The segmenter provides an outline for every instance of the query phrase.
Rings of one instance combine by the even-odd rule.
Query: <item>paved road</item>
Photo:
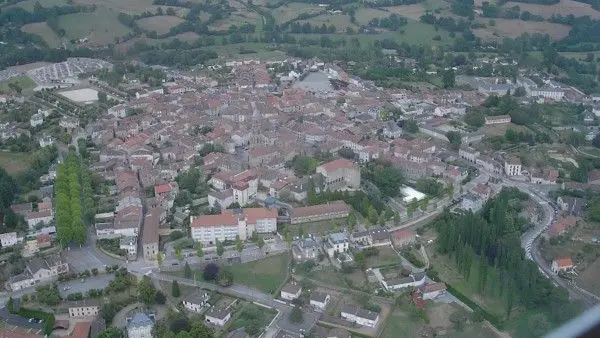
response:
[[[309,332],[315,324],[318,319],[318,315],[311,312],[304,312],[304,322],[299,324],[291,323],[288,318],[293,306],[276,301],[273,296],[256,289],[240,284],[235,284],[229,287],[223,287],[213,284],[200,281],[195,281],[191,279],[177,277],[152,271],[149,275],[151,278],[166,281],[171,281],[176,280],[181,284],[192,286],[215,291],[251,301],[260,303],[278,310],[282,313],[274,325],[281,329],[293,332],[300,332],[301,329]]]

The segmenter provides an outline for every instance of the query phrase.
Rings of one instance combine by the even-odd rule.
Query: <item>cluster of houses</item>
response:
[[[520,158],[513,156],[500,157],[500,156],[482,154],[473,148],[466,146],[459,148],[459,158],[475,164],[491,172],[517,178],[523,177],[529,179],[530,182],[537,184],[556,184],[559,176],[559,171],[549,166],[541,168],[523,168]]]

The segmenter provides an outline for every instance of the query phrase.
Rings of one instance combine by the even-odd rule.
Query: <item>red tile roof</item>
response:
[[[559,258],[555,259],[555,261],[557,264],[559,268],[570,267],[574,265],[572,259],[569,257],[565,258]]]
[[[91,327],[91,322],[77,322],[74,328],[72,333],[67,337],[74,338],[88,338]]]
[[[278,212],[276,208],[245,208],[243,212],[247,220],[247,224],[256,224],[257,220],[261,219],[272,218],[277,218]]]
[[[171,185],[169,184],[162,184],[160,185],[156,185],[154,189],[156,194],[166,193],[171,191]]]
[[[217,215],[204,215],[193,218],[191,222],[191,227],[197,227],[218,226],[230,226],[238,224],[238,218],[231,212],[227,212]]]
[[[326,163],[320,166],[326,171],[329,172],[344,168],[349,169],[355,168],[355,164],[351,161],[346,159],[338,159]]]
[[[425,285],[423,291],[425,293],[434,292],[442,290],[446,290],[447,288],[445,283],[434,283]]]
[[[568,229],[574,227],[579,219],[580,218],[578,218],[574,216],[567,216],[567,217],[560,219],[556,222],[552,224],[548,232],[548,234],[552,236],[559,235]]]
[[[343,201],[334,201],[324,204],[317,205],[305,207],[294,208],[291,213],[291,218],[304,217],[311,216],[322,215],[330,213],[334,213],[349,212],[349,208],[347,204]]]
[[[391,233],[392,237],[397,240],[402,240],[416,237],[416,235],[414,232],[407,230],[401,230]]]

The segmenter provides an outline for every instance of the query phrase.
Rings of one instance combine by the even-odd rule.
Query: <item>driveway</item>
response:
[[[109,282],[115,278],[114,274],[101,274],[103,275],[93,276],[85,279],[82,284],[81,279],[76,279],[69,281],[60,283],[58,287],[61,297],[65,297],[71,294],[80,292],[84,294],[91,289],[103,289],[108,286]],[[64,290],[64,288],[70,286],[69,290]]]

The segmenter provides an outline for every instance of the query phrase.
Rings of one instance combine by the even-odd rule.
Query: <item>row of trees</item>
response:
[[[466,280],[475,280],[476,289],[480,293],[498,297],[504,301],[506,318],[509,318],[514,307],[519,305],[530,311],[542,313],[553,323],[561,323],[571,318],[579,312],[580,308],[579,304],[569,302],[567,293],[556,287],[540,273],[535,263],[525,258],[524,252],[520,245],[520,237],[530,224],[518,216],[521,209],[521,203],[528,197],[516,189],[504,189],[497,197],[486,204],[481,214],[471,214],[456,215],[446,212],[433,223],[438,233],[437,248],[438,252],[449,255],[455,259],[459,271]]]
[[[92,211],[94,204],[91,187],[91,179],[88,173],[82,175],[83,171],[80,160],[75,154],[71,152],[63,163],[59,165],[57,169],[56,188],[56,222],[57,238],[62,245],[66,245],[72,242],[83,244],[86,240],[86,230],[84,222],[84,215],[82,207],[82,199],[83,204],[86,208],[86,215],[91,216],[87,208],[90,207]],[[84,186],[82,190],[82,180]]]

